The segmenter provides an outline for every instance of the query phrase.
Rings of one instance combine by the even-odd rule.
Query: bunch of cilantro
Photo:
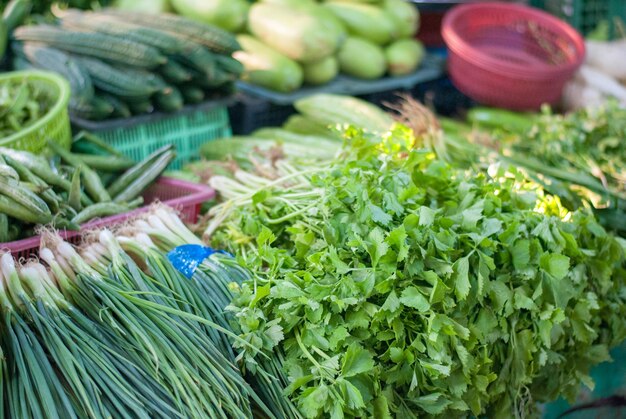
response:
[[[253,271],[254,279],[240,286],[230,308],[247,341],[258,350],[243,349],[246,363],[253,366],[261,352],[280,352],[290,383],[284,393],[296,403],[305,418],[391,418],[487,416],[491,418],[529,417],[536,413],[536,404],[563,395],[572,399],[583,383],[591,386],[590,367],[609,358],[609,348],[626,338],[626,271],[624,242],[606,233],[589,212],[570,212],[515,170],[493,167],[487,172],[464,172],[439,160],[430,151],[411,149],[411,133],[400,126],[381,140],[352,129],[346,133],[347,144],[341,157],[326,171],[314,177],[311,185],[325,192],[312,199],[308,210],[296,212],[287,200],[272,199],[272,188],[265,188],[226,219],[212,238],[213,243],[240,255],[241,261]]]

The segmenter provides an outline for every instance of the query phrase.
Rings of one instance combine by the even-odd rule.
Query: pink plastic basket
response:
[[[449,49],[449,73],[454,84],[464,93],[473,99],[489,105],[518,110],[538,109],[543,103],[554,104],[559,100],[564,84],[582,63],[585,53],[583,39],[573,28],[563,21],[537,9],[521,5],[489,2],[457,6],[445,16],[442,29],[442,35]]]
[[[177,210],[184,221],[191,222],[196,222],[200,213],[201,205],[215,197],[215,191],[208,186],[165,177],[161,177],[150,187],[143,194],[145,204],[159,201]],[[27,258],[39,250],[40,242],[40,235],[7,243],[0,243],[0,248],[10,251],[16,259]],[[81,226],[81,230],[86,230],[119,224],[148,210],[149,206],[147,205],[129,212],[105,218],[92,220]],[[73,243],[78,243],[81,237],[81,232],[63,230],[58,233],[66,240]]]

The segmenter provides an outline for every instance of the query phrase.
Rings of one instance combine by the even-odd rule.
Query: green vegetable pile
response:
[[[126,236],[116,235],[107,230],[94,233],[90,242],[77,249],[53,235],[45,234],[39,256],[44,263],[31,261],[24,265],[17,264],[9,253],[0,254],[0,328],[0,398],[3,417],[12,418],[224,418],[251,418],[255,408],[269,418],[289,417],[290,404],[277,393],[273,383],[280,372],[262,375],[262,366],[256,368],[261,397],[248,384],[236,365],[235,356],[228,339],[237,337],[221,324],[227,324],[223,309],[230,299],[227,283],[246,278],[246,273],[227,257],[214,257],[203,262],[192,278],[187,278],[172,267],[159,243],[183,240],[188,231],[182,222],[168,211],[160,210],[141,219]]]
[[[565,115],[555,114],[547,107],[539,114],[524,114],[490,108],[473,108],[468,113],[468,121],[471,125],[442,118],[437,120],[421,105],[411,98],[404,98],[397,106],[402,122],[410,125],[425,143],[433,145],[439,157],[459,166],[485,170],[496,161],[516,166],[551,194],[558,196],[566,209],[592,208],[603,227],[622,235],[626,234],[626,155],[622,143],[626,135],[626,110],[613,100],[601,106],[584,108]]]
[[[622,141],[626,136],[626,110],[615,102],[609,102],[601,107],[582,109],[568,115],[558,115],[546,110],[536,123],[532,129],[521,134],[505,147],[510,149],[510,160],[533,173],[548,191],[560,196],[569,208],[577,208],[589,203],[596,209],[601,220],[606,222],[606,226],[626,233],[626,150]]]
[[[244,68],[231,54],[240,48],[234,36],[218,28],[170,14],[154,14],[107,9],[87,13],[76,9],[57,10],[53,24],[41,24],[17,27],[12,34],[13,67],[17,69],[39,68],[60,73],[68,80],[72,88],[70,111],[76,117],[91,120],[123,118],[155,111],[177,112],[186,104],[197,104],[206,100],[220,98],[232,93],[233,86]]]
[[[101,145],[115,154],[96,155],[71,152],[50,141],[48,145],[53,154],[51,159],[24,151],[0,147],[0,242],[8,242],[35,235],[36,226],[47,225],[77,231],[81,225],[93,219],[114,215],[129,211],[143,204],[142,193],[165,169],[175,156],[174,146],[166,146],[154,152],[141,162],[136,163],[109,148],[98,139],[88,134],[80,134],[76,138],[80,144],[83,138],[90,138],[92,151]]]
[[[329,167],[308,168],[262,184],[241,176],[236,188],[228,184],[228,200],[212,209],[215,222],[209,229],[212,245],[239,254],[242,262],[253,270],[254,278],[241,284],[229,311],[235,316],[242,331],[241,337],[256,348],[236,343],[249,364],[263,358],[260,354],[284,351],[289,382],[286,392],[305,417],[363,417],[392,418],[479,416],[498,418],[522,417],[535,413],[536,402],[552,400],[558,396],[575,397],[581,382],[590,385],[589,367],[609,359],[609,348],[626,338],[626,280],[625,243],[606,233],[589,211],[568,212],[556,197],[546,194],[516,169],[495,165],[487,172],[461,171],[436,158],[432,152],[413,148],[414,137],[402,126],[380,139],[349,128],[346,149]]]
[[[11,80],[0,83],[0,138],[5,138],[33,125],[43,117],[53,105],[49,96],[46,92],[41,91],[34,85],[26,80]]]

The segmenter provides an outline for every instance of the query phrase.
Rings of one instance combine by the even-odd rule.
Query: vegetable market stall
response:
[[[561,397],[580,404],[581,387],[597,384],[595,396],[619,396],[603,372],[612,356],[619,361],[626,334],[625,148],[624,107],[612,100],[563,115],[548,107],[524,114],[475,106],[462,121],[439,117],[407,94],[385,110],[371,103],[393,83],[408,90],[440,70],[428,56],[415,74],[361,81],[341,77],[293,92],[274,92],[237,81],[239,76],[252,81],[245,54],[280,54],[306,74],[308,67],[337,59],[344,73],[352,72],[342,56],[341,29],[380,48],[416,33],[414,13],[401,36],[382,22],[394,18],[388,8],[399,1],[370,2],[265,0],[249,6],[251,34],[242,37],[183,17],[106,9],[95,11],[53,10],[54,16],[13,30],[11,54],[18,65],[40,67],[47,63],[68,80],[74,92],[68,100],[75,128],[87,129],[70,139],[68,118],[55,117],[66,129],[62,140],[50,141],[46,129],[37,133],[38,146],[27,151],[6,147],[0,153],[0,412],[7,418],[151,417],[282,418],[553,417],[566,408],[549,402]],[[39,90],[24,81],[4,86],[0,77],[0,120],[8,131],[19,134],[51,111],[54,100],[40,100]],[[294,113],[279,123],[257,125],[249,135],[232,137],[225,109],[235,87],[263,103],[290,107]],[[297,16],[305,23],[282,41],[271,34]],[[85,119],[84,106],[110,109],[103,121]],[[178,0],[171,3],[180,14],[192,14],[198,2]],[[117,42],[110,51],[82,46],[97,39]],[[213,19],[211,6],[227,7],[213,0],[200,18]],[[330,41],[326,46],[295,43],[307,39]],[[236,32],[243,22],[217,19]],[[248,10],[248,5],[233,1],[231,10]],[[328,33],[306,32],[320,24]]]

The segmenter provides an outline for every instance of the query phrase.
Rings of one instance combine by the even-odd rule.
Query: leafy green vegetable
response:
[[[608,359],[608,348],[626,338],[625,243],[606,233],[589,211],[568,212],[555,197],[548,195],[515,168],[495,167],[488,172],[461,171],[435,158],[431,151],[411,148],[414,141],[409,130],[399,127],[381,141],[352,128],[345,133],[349,144],[331,166],[256,185],[232,180],[224,190],[231,199],[213,209],[212,245],[238,253],[255,277],[236,287],[236,296],[229,310],[235,314],[244,340],[257,348],[239,347],[249,362],[260,351],[283,350],[290,383],[286,392],[307,418],[452,416],[471,414],[505,419],[534,412],[535,402],[575,396],[581,382],[590,385],[589,367]],[[298,187],[290,193],[285,187],[289,182]]]

